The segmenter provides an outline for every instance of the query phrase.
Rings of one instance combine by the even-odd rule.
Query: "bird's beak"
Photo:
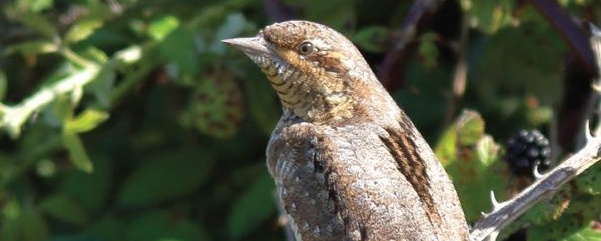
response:
[[[268,43],[267,43],[262,36],[259,35],[255,37],[240,38],[226,39],[221,41],[235,47],[241,50],[248,55],[253,56],[268,56],[272,54],[268,47]]]

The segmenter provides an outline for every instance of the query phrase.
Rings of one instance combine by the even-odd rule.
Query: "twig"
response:
[[[534,183],[509,201],[498,203],[493,199],[493,211],[485,216],[475,224],[471,231],[470,235],[471,241],[479,241],[483,240],[488,236],[499,231],[502,228],[513,221],[535,204],[544,199],[549,197],[557,191],[560,186],[568,182],[601,159],[601,137],[593,137],[587,132],[588,140],[587,144],[582,149],[555,168],[546,174],[542,175],[536,172],[539,177]]]
[[[571,180],[591,166],[601,160],[601,137],[592,137],[588,123],[585,123],[585,131],[586,143],[582,149],[552,170],[546,174],[542,175],[535,170],[534,174],[537,179],[534,183],[512,199],[498,204],[492,192],[491,195],[493,206],[493,210],[490,214],[485,214],[483,218],[477,222],[471,230],[470,237],[471,241],[481,241],[491,236],[494,237],[504,227],[516,219],[534,205],[538,202],[553,195],[561,186]],[[593,36],[590,41],[596,53],[597,59],[597,64],[601,64],[601,40],[601,32],[597,31],[593,28]],[[601,127],[599,123],[595,130],[595,134]]]
[[[7,106],[0,104],[0,127],[6,130],[12,138],[16,138],[20,135],[21,127],[30,116],[43,108],[54,100],[58,96],[80,90],[84,86],[93,80],[95,76],[99,73],[100,67],[96,65],[89,65],[78,73],[70,76],[51,85],[43,88],[30,97],[24,100],[20,104],[13,106]]]

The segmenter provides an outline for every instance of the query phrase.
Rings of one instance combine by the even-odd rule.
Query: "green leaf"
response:
[[[186,148],[184,149],[178,149],[163,153],[153,155],[151,159],[142,164],[138,169],[127,178],[120,191],[118,201],[121,206],[143,206],[150,205],[177,198],[193,193],[206,180],[211,169],[214,161],[211,155],[205,151],[194,148]]]
[[[271,133],[281,115],[282,110],[277,100],[275,92],[263,74],[259,70],[253,69],[248,72],[247,77],[243,83],[245,86],[247,96],[246,99],[248,102],[249,110],[260,131],[266,135],[272,134]]]
[[[70,160],[75,167],[85,172],[91,173],[93,170],[93,166],[91,161],[85,149],[81,140],[77,134],[72,132],[63,132],[62,137],[64,146],[67,150],[69,152]]]
[[[353,42],[361,49],[366,51],[375,53],[379,53],[383,52],[386,45],[386,39],[389,35],[389,31],[386,27],[382,26],[370,26],[365,28],[361,29],[353,35]]]
[[[8,85],[7,81],[8,82],[5,74],[4,71],[0,71],[0,102],[3,100],[7,91],[8,86],[6,85]],[[0,117],[1,119],[1,115]]]
[[[601,194],[601,180],[601,164],[596,164],[591,167],[584,172],[575,179],[575,182],[579,189],[580,190],[588,194],[597,195]]]
[[[21,221],[22,211],[18,201],[14,198],[10,198],[5,201],[4,205],[0,211],[0,220],[2,224],[0,227],[0,240],[4,240],[9,241],[18,240],[22,223]],[[0,196],[1,199],[5,197]]]
[[[66,42],[73,43],[80,41],[87,38],[94,33],[97,29],[103,25],[104,19],[111,15],[111,11],[107,5],[102,4],[98,4],[91,7],[85,16],[80,17],[69,29],[66,34],[64,38]]]
[[[456,131],[458,139],[458,144],[465,146],[470,146],[475,144],[481,139],[484,134],[484,121],[478,113],[474,111],[464,111],[459,118],[456,123]]]
[[[505,166],[499,160],[499,147],[490,136],[483,134],[484,122],[478,113],[471,111],[464,111],[454,124],[445,131],[442,137],[436,146],[435,151],[437,156],[443,164],[454,182],[457,191],[468,222],[474,221],[480,218],[482,212],[488,212],[491,207],[489,196],[491,190],[495,192],[497,198],[502,199],[504,196],[506,177],[503,173]]]
[[[31,41],[23,42],[13,45],[7,47],[4,53],[5,55],[9,55],[15,53],[19,53],[23,55],[35,55],[40,54],[53,53],[58,50],[58,46],[50,41],[44,40],[33,40]]]
[[[42,216],[37,210],[32,209],[30,210],[25,210],[22,215],[20,219],[21,226],[21,236],[23,241],[45,241],[49,239],[50,233],[49,228],[47,223]]]
[[[231,209],[228,225],[230,235],[235,239],[240,239],[246,234],[255,229],[275,212],[276,212],[276,205],[273,194],[275,187],[273,181],[267,172],[263,172],[263,175],[259,176],[245,193],[236,201]]]
[[[17,6],[21,9],[26,9],[33,12],[40,12],[47,9],[51,8],[53,5],[53,0],[17,0],[16,2]]]
[[[474,85],[474,89],[482,99],[491,104],[498,103],[500,99],[506,98],[506,93],[529,95],[536,97],[536,101],[544,105],[554,105],[560,102],[563,88],[562,81],[564,62],[565,46],[556,32],[545,24],[525,23],[518,28],[505,28],[489,38],[483,48],[477,51],[481,53],[473,68],[473,80],[479,83]],[[510,45],[511,51],[507,50]]]
[[[476,0],[461,0],[460,2],[463,9],[467,14],[470,24],[485,32],[492,33],[496,32],[501,28],[510,25],[513,19],[515,0],[480,1]]]
[[[153,39],[156,40],[162,40],[172,32],[178,28],[180,24],[178,19],[174,16],[168,15],[156,20],[151,23],[148,29],[148,32]]]
[[[107,112],[90,108],[74,118],[68,120],[64,125],[65,131],[72,133],[81,133],[89,131],[95,128],[109,118],[109,114]]]
[[[426,33],[420,36],[420,41],[419,45],[418,50],[419,55],[422,62],[426,68],[435,68],[438,64],[438,60],[439,56],[438,49],[436,45],[436,40],[438,39],[438,35],[435,33]]]
[[[188,30],[184,28],[179,28],[170,32],[159,45],[159,50],[168,60],[176,65],[178,76],[186,74],[194,75],[198,73],[200,69],[200,66],[196,49],[194,42],[193,43],[194,38],[193,34]]]
[[[101,219],[97,222],[91,225],[84,231],[83,236],[103,240],[124,240],[125,236],[126,228],[127,227],[125,223],[121,218],[111,215],[107,215]]]
[[[140,216],[134,219],[129,226],[129,229],[127,233],[127,240],[130,241],[152,240],[161,241],[206,241],[210,240],[205,230],[202,230],[198,224],[189,220],[167,212],[159,211],[155,211]]]
[[[601,231],[594,229],[590,220],[581,220],[577,215],[564,215],[559,220],[545,223],[541,225],[534,225],[530,227],[527,236],[527,241],[546,241],[550,240],[573,241],[601,241]]]
[[[67,196],[63,194],[55,194],[47,198],[42,201],[39,205],[40,208],[51,216],[61,221],[71,224],[83,226],[89,222],[89,214],[81,204],[71,197]]]
[[[224,53],[227,46],[221,42],[221,40],[231,38],[237,36],[241,33],[245,26],[247,21],[241,13],[234,13],[228,15],[225,22],[220,26],[216,33],[213,41],[210,48],[212,52],[220,54]]]
[[[94,172],[90,173],[86,173],[76,170],[70,170],[64,177],[64,181],[61,186],[60,192],[68,195],[79,202],[87,210],[91,212],[96,212],[101,210],[106,205],[113,178],[112,162],[109,158],[97,157],[93,159]]]
[[[51,39],[58,37],[58,33],[57,30],[51,22],[43,16],[37,13],[31,12],[27,12],[19,16],[19,20],[26,26],[35,30],[42,34]]]

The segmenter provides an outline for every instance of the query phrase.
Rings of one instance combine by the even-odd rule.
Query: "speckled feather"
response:
[[[273,132],[267,150],[267,163],[269,171],[276,183],[277,191],[298,240],[468,240],[467,226],[454,187],[430,148],[408,118],[381,85],[358,50],[343,35],[323,25],[305,21],[288,21],[267,26],[254,38],[235,39],[223,41],[242,49],[265,73],[281,100],[285,112]]]

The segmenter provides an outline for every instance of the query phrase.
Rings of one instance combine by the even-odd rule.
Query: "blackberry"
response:
[[[534,167],[537,166],[539,171],[543,171],[549,168],[551,164],[550,153],[551,155],[551,150],[549,146],[549,140],[537,130],[521,130],[507,141],[505,159],[514,175],[526,175],[532,177]]]

